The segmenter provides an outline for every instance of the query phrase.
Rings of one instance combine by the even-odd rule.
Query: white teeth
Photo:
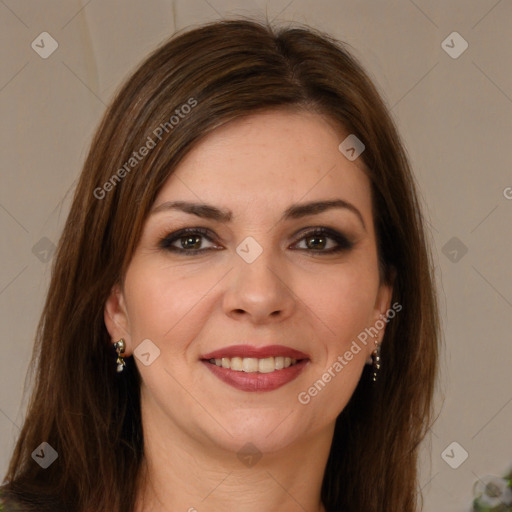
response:
[[[258,359],[259,358],[243,358],[239,357],[227,358],[226,357],[220,358],[210,359],[209,362],[217,366],[236,371],[243,371],[249,373],[270,373],[276,370],[280,370],[296,364],[298,360],[288,357],[277,356]]]
[[[229,367],[233,370],[238,371],[242,371],[242,358],[238,357],[233,357],[235,358],[231,358],[230,365]],[[224,359],[228,359],[230,358],[226,358]]]
[[[269,358],[259,359],[258,366],[258,371],[261,373],[268,373],[272,372],[276,369],[275,366],[274,357],[267,357]]]
[[[248,372],[254,372],[258,371],[258,359],[254,358],[243,358],[242,361],[242,367],[243,371]]]

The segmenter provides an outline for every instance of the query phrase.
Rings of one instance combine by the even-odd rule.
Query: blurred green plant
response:
[[[512,512],[512,469],[504,478],[489,475],[482,478],[475,482],[473,489],[474,499],[472,512]]]

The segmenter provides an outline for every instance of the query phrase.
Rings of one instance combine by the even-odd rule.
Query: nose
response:
[[[223,298],[223,307],[225,314],[239,321],[245,319],[255,324],[262,324],[270,322],[281,322],[292,315],[296,307],[297,300],[291,285],[291,280],[286,270],[280,262],[277,256],[271,250],[265,249],[256,260],[250,264],[236,254],[234,256],[234,269],[229,273],[226,291]]]

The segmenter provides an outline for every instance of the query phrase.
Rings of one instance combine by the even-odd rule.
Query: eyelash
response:
[[[206,251],[217,250],[214,248],[206,248],[194,250],[188,250],[172,246],[172,243],[183,238],[195,235],[206,238],[208,241],[213,242],[209,229],[199,228],[185,228],[169,234],[159,242],[159,248],[181,255],[194,256],[202,254]],[[297,249],[303,251],[310,252],[316,255],[323,255],[337,253],[350,250],[354,246],[353,242],[349,241],[347,237],[331,229],[320,227],[316,227],[302,235],[302,236],[295,244],[305,239],[312,237],[321,237],[328,238],[336,242],[338,246],[326,250],[304,249]]]

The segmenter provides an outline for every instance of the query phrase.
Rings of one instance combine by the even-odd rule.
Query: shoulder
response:
[[[5,486],[0,486],[0,512],[33,512],[52,511],[64,511],[65,509],[59,501],[48,496],[45,500],[41,500],[40,496],[35,496],[31,493],[25,493],[18,491],[14,492]]]
[[[0,512],[23,512],[23,510],[22,506],[16,503],[12,500],[11,499],[7,499],[0,489]]]

